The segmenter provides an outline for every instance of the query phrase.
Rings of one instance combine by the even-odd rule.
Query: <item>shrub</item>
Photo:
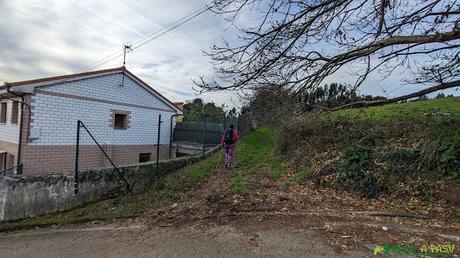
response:
[[[454,137],[446,137],[439,141],[437,145],[438,165],[441,170],[448,176],[458,179],[460,178],[460,137],[456,137],[459,135],[455,135]]]
[[[377,141],[383,138],[382,133],[380,132],[372,132],[368,133],[365,133],[363,137],[359,140],[359,144],[365,146],[372,147],[376,145]]]
[[[393,148],[383,152],[382,157],[385,166],[385,170],[389,172],[386,176],[395,175],[402,175],[415,172],[413,168],[415,164],[419,161],[420,156],[419,152],[414,149],[410,148]]]
[[[353,145],[345,150],[341,158],[339,168],[339,172],[333,183],[336,188],[342,188],[359,193],[366,197],[376,197],[376,193],[377,191],[375,183],[375,178],[371,173],[374,161],[372,149],[358,145]]]

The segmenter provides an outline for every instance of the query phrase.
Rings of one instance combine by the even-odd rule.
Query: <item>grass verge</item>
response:
[[[255,188],[254,183],[259,182],[261,178],[265,177],[268,172],[274,178],[278,178],[282,172],[282,164],[280,160],[275,159],[270,155],[275,146],[277,135],[274,131],[267,128],[258,128],[248,135],[244,139],[237,147],[235,151],[235,166],[232,172],[232,183],[229,192],[240,195],[245,195],[249,193],[249,188]]]

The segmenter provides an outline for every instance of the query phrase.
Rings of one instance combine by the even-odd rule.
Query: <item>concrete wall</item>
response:
[[[80,173],[79,178],[80,187],[78,196],[74,194],[74,177],[66,175],[20,176],[8,177],[0,178],[0,221],[15,220],[66,210],[109,197],[119,195],[125,193],[125,186],[118,174],[114,169],[99,169]],[[144,191],[146,186],[154,176],[155,168],[155,162],[146,163],[120,167],[123,175],[134,187],[133,191],[138,192]],[[174,171],[185,166],[196,162],[202,159],[201,155],[168,160],[160,161],[160,171],[161,175]],[[220,149],[218,147],[207,152],[205,158]]]

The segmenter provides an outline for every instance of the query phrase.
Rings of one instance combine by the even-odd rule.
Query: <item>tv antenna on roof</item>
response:
[[[125,67],[126,63],[126,54],[127,52],[131,52],[133,51],[132,46],[132,44],[126,44],[126,42],[123,46],[123,53],[124,51],[123,58],[123,67]]]
[[[124,71],[126,63],[126,54],[127,52],[131,52],[133,51],[132,46],[132,44],[130,44],[124,43],[123,46],[123,66],[122,81],[120,85],[120,86],[124,86],[124,78],[125,80]]]

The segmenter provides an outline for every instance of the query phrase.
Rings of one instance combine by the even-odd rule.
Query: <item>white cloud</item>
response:
[[[117,51],[122,52],[123,42],[135,42],[175,22],[182,17],[204,6],[204,1],[171,0],[167,1],[158,0],[152,1],[135,0],[127,2],[119,0],[107,1],[75,0],[68,1],[52,0],[4,0],[0,5],[0,42],[3,47],[0,51],[0,81],[14,81],[79,72],[89,65]],[[127,55],[127,67],[166,96],[175,101],[185,100],[197,97],[197,92],[192,89],[193,85],[192,79],[202,75],[211,75],[212,71],[208,58],[202,55],[202,50],[207,49],[212,42],[219,41],[226,26],[222,18],[208,12],[172,31]],[[218,103],[233,106],[226,93],[201,96],[210,101],[213,100]],[[98,69],[121,66],[123,59],[119,58],[93,69]]]
[[[78,72],[98,60],[117,51],[122,52],[123,42],[135,42],[158,30],[175,22],[182,17],[204,6],[205,1],[175,0],[112,0],[108,1],[76,0],[67,1],[57,0],[0,0],[0,75],[0,82],[23,80]],[[202,50],[207,50],[212,43],[220,41],[224,35],[231,43],[236,41],[235,28],[228,29],[228,25],[223,18],[208,12],[127,55],[127,67],[167,97],[175,101],[187,100],[198,96],[197,92],[192,89],[194,85],[192,81],[202,75],[213,77],[213,71],[208,58],[202,55]],[[363,90],[367,93],[382,94],[381,87],[390,85],[391,90],[396,89],[392,94],[398,94],[406,89],[397,89],[400,85],[398,79],[381,82],[376,78],[370,78]],[[204,93],[203,99],[230,106],[239,105],[237,96],[230,92]],[[117,67],[123,65],[120,57],[95,69]],[[245,13],[239,21],[242,25],[253,24],[254,20]],[[343,74],[339,74],[331,79],[340,82],[347,77]]]

